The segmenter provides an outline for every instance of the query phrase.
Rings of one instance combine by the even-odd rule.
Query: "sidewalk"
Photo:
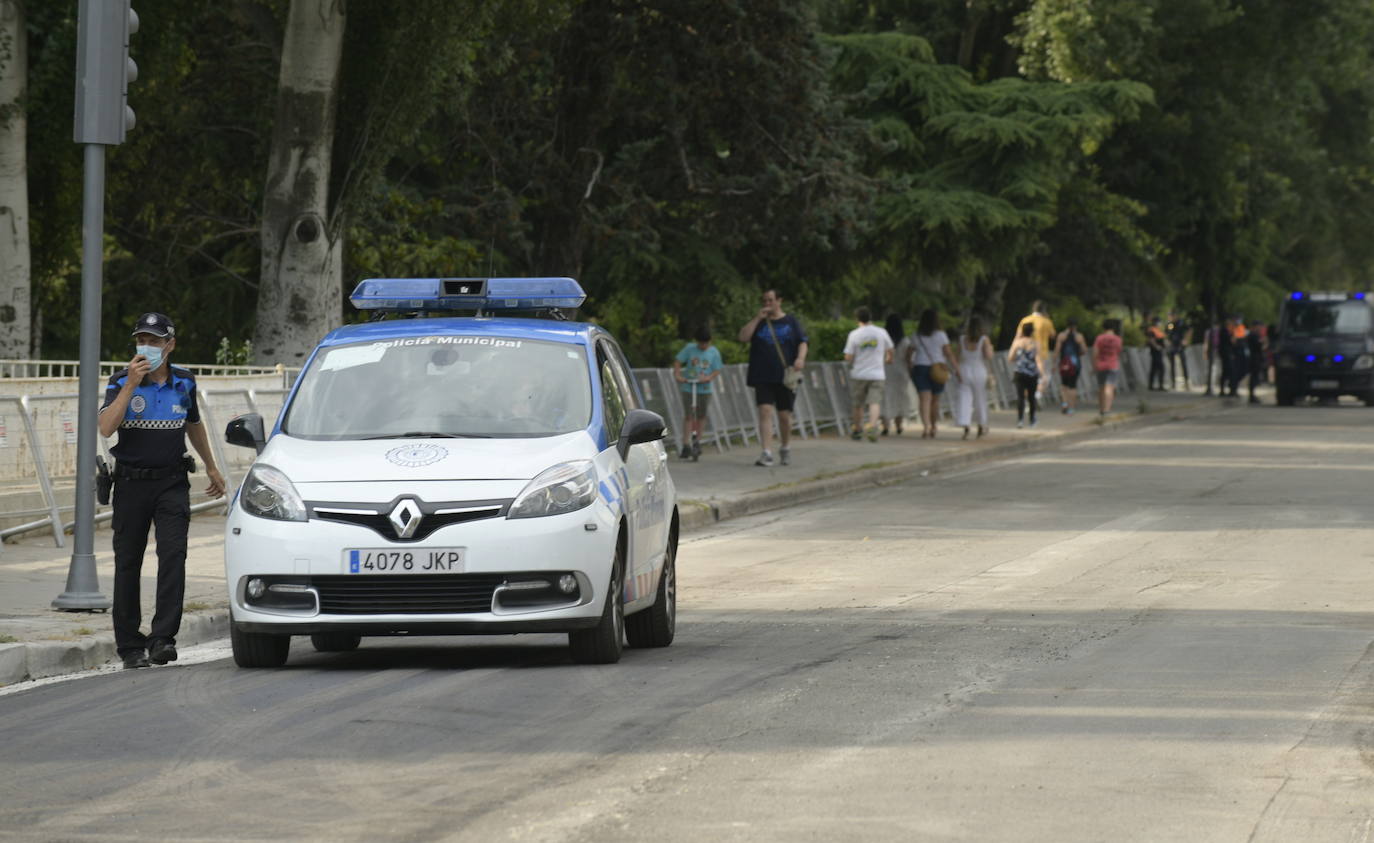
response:
[[[670,459],[670,470],[677,487],[683,530],[699,529],[717,521],[786,506],[1019,453],[1057,447],[1113,429],[1165,422],[1183,416],[1209,413],[1244,405],[1203,396],[1200,392],[1132,393],[1119,399],[1116,413],[1100,423],[1093,405],[1070,417],[1054,409],[1042,415],[1036,428],[1016,429],[1014,412],[991,412],[988,436],[961,440],[963,430],[942,419],[937,440],[922,440],[918,423],[899,436],[880,437],[876,443],[832,435],[792,441],[792,465],[765,468],[752,465],[760,450],[752,443],[720,454],[713,446],[705,449],[699,462]],[[0,685],[98,667],[116,658],[108,613],[62,613],[49,608],[52,599],[64,590],[72,547],[54,548],[51,534],[35,531],[0,546]],[[215,509],[192,519],[188,549],[185,615],[178,643],[184,646],[226,636],[229,630],[222,558],[223,510]],[[109,525],[100,525],[94,534],[100,589],[109,597],[113,579]],[[151,618],[156,563],[151,538],[143,579],[144,624]]]

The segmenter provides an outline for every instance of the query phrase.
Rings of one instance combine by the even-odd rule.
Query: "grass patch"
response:
[[[0,634],[0,644],[17,643],[21,640],[14,636],[6,634]]]
[[[184,604],[184,611],[203,611],[212,608],[210,604],[199,601],[191,601]]]
[[[83,626],[76,629],[73,634],[80,636],[87,636],[96,634],[96,630],[90,628],[85,626]]]

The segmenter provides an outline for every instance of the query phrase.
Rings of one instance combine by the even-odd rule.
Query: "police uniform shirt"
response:
[[[134,468],[166,468],[178,464],[185,451],[185,425],[200,422],[194,376],[187,370],[172,366],[166,383],[158,384],[146,377],[135,389],[120,425],[117,444],[109,450],[119,463]],[[109,380],[102,409],[112,403],[128,379],[128,368],[115,373]]]

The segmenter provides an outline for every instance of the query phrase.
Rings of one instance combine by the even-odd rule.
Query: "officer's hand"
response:
[[[209,484],[206,489],[206,493],[213,498],[217,498],[225,495],[225,482],[221,473],[215,469],[208,469],[207,474]]]
[[[127,382],[132,386],[138,386],[150,371],[150,366],[146,358],[142,355],[136,355],[131,361],[129,365]]]
[[[756,318],[760,320],[764,320],[768,318],[771,312],[771,308],[767,307],[761,307]]]

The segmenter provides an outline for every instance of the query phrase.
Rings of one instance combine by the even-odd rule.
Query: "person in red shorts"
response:
[[[1120,319],[1109,319],[1104,324],[1104,331],[1096,337],[1093,346],[1093,358],[1099,386],[1099,415],[1104,416],[1110,412],[1120,376],[1120,356],[1122,348],[1122,341],[1119,335]]]

